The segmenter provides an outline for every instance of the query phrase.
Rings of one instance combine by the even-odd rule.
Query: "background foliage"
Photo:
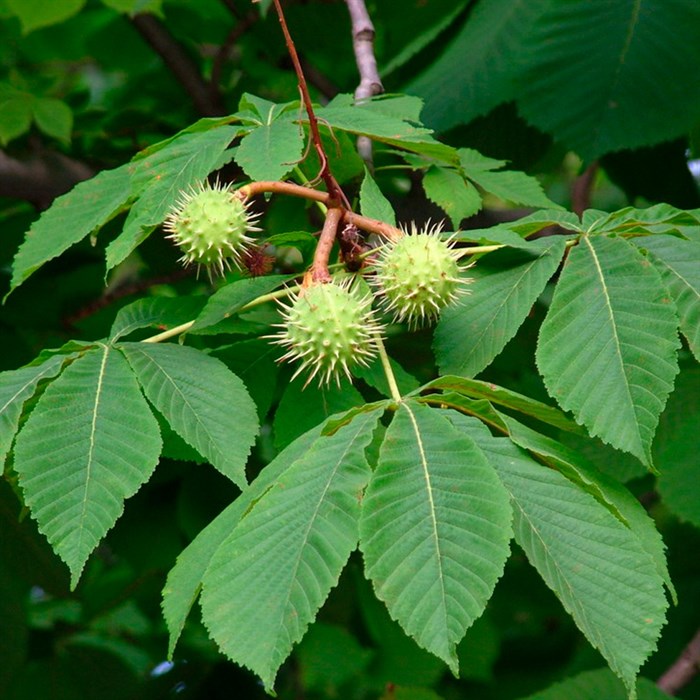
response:
[[[351,96],[358,81],[345,2],[288,2],[284,8],[318,106],[332,171],[362,213],[391,223],[445,219],[462,244],[502,245],[471,268],[472,294],[444,314],[435,331],[393,328],[386,339],[401,393],[416,392],[387,423],[387,385],[378,364],[362,371],[355,386],[303,391],[261,336],[278,319],[271,303],[239,313],[248,303],[275,290],[311,259],[322,217],[315,207],[277,196],[264,206],[263,230],[278,252],[273,276],[228,278],[214,286],[177,266],[177,253],[158,230],[179,191],[217,171],[223,179],[310,179],[319,171],[315,153],[306,153],[297,86],[273,10],[241,0],[60,0],[52,3],[0,0],[0,193],[2,289],[0,370],[0,416],[0,445],[6,472],[0,487],[1,694],[10,698],[265,697],[263,688],[243,663],[285,698],[624,698],[627,686],[642,663],[639,698],[667,697],[653,682],[672,665],[699,626],[698,503],[700,208],[695,171],[700,104],[700,9],[684,1],[575,2],[495,0],[367,3],[376,29],[375,52],[389,97],[354,109]],[[437,491],[438,547],[451,545],[443,595],[393,573],[443,564],[424,535],[425,548],[391,548],[403,533],[419,527],[431,484],[404,466],[419,450]],[[262,580],[271,581],[270,598],[307,612],[275,631],[261,623]],[[470,483],[479,484],[452,509],[459,479],[451,454],[470,455]],[[185,345],[136,341],[194,319]],[[453,535],[480,527],[454,513],[485,513],[493,534],[470,542]],[[373,137],[377,170],[372,178],[354,149],[356,135]],[[327,555],[328,572],[313,566],[308,541]],[[445,612],[441,623],[413,613],[422,606]],[[479,598],[455,613],[448,600],[465,600],[480,586]],[[700,697],[697,680],[678,690],[681,698]],[[639,503],[652,515],[667,547],[668,569],[661,542]],[[387,520],[382,503],[409,502]],[[583,425],[596,441],[552,405],[554,399]],[[206,572],[201,607],[187,615]],[[649,625],[634,627],[640,611],[654,613]],[[324,423],[328,416],[348,411],[345,421]],[[310,564],[298,577],[294,556]],[[270,615],[289,620],[283,604]]]

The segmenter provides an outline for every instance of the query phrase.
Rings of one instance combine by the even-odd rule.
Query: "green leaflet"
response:
[[[362,215],[382,221],[395,226],[396,222],[395,214],[391,204],[386,198],[377,185],[375,181],[365,166],[365,172],[359,194],[360,200],[360,210]]]
[[[654,444],[654,456],[659,468],[658,489],[665,504],[679,518],[700,527],[700,500],[698,496],[698,485],[700,481],[700,460],[698,460],[698,436],[700,432],[700,370],[695,368],[681,372],[677,382],[677,388],[671,396],[666,409],[661,419]]]
[[[571,251],[556,288],[550,309],[540,331],[536,355],[537,363],[549,393],[594,435],[615,447],[633,454],[650,468],[651,464],[650,448],[656,426],[678,370],[676,353],[679,343],[677,335],[677,319],[660,276],[636,248],[622,239],[602,237],[584,237]]]
[[[437,361],[442,373],[473,377],[487,367],[513,337],[559,264],[564,252],[564,240],[560,237],[549,237],[529,244],[527,250],[500,250],[490,254],[468,271],[474,282],[468,287],[469,294],[443,310],[434,335],[434,347]]]
[[[30,366],[15,370],[0,373],[0,462],[3,462],[10,448],[17,429],[24,404],[35,392],[39,381],[53,378],[59,373],[66,358],[61,355],[55,355],[38,365]]]
[[[539,434],[508,416],[501,414],[501,418],[507,427],[512,441],[519,446],[532,452],[559,471],[570,480],[589,493],[599,502],[607,507],[613,515],[630,528],[642,546],[652,558],[657,569],[672,597],[673,601],[677,602],[675,590],[667,566],[664,543],[654,523],[636,497],[618,481],[596,469],[583,455],[546,436]]]
[[[475,6],[457,34],[445,49],[441,56],[406,87],[406,92],[425,98],[424,121],[439,130],[444,131],[458,124],[470,122],[477,116],[487,113],[500,103],[513,99],[517,77],[518,57],[527,41],[532,23],[542,10],[542,0],[523,3],[512,0],[493,0]],[[453,108],[457,99],[461,109]]]
[[[148,399],[166,419],[177,434],[241,488],[246,484],[245,467],[249,452],[259,429],[256,408],[241,380],[220,361],[190,347],[171,344],[124,343],[116,346],[123,352],[141,384]]]
[[[680,319],[680,330],[686,338],[695,358],[700,362],[700,243],[682,240],[672,236],[650,236],[634,241],[642,248],[650,252],[652,261],[661,274],[662,278],[675,302]]]
[[[592,645],[600,651],[612,669],[624,682],[633,698],[636,677],[641,665],[654,650],[665,619],[667,603],[664,593],[664,583],[651,556],[642,546],[636,535],[594,498],[557,472],[538,464],[506,438],[494,438],[480,422],[455,413],[449,418],[455,425],[474,439],[509,491],[515,515],[514,524],[515,538],[546,583],[557,595],[565,608]]]
[[[606,152],[635,147],[674,138],[692,128],[700,115],[700,104],[696,99],[688,110],[677,109],[694,89],[700,57],[700,4],[673,0],[649,7],[639,0],[621,0],[613,4],[605,0],[564,3],[554,0],[547,0],[528,35],[520,59],[525,68],[520,77],[521,94],[518,99],[518,111],[528,122],[545,131],[589,161]],[[640,109],[640,105],[653,105],[653,109]]]
[[[204,328],[208,328],[240,311],[245,305],[259,297],[272,291],[294,277],[290,275],[267,275],[265,276],[241,279],[226,285],[221,288],[208,299],[204,308],[195,320],[194,324],[188,332],[196,332]]]
[[[474,399],[486,399],[497,405],[511,409],[568,432],[583,433],[582,429],[559,409],[490,382],[454,376],[444,376],[432,381],[421,387],[421,391],[434,389],[454,391]]]
[[[509,551],[511,511],[506,493],[495,474],[471,438],[458,433],[445,417],[438,412],[414,402],[401,404],[387,431],[380,452],[379,463],[365,494],[360,527],[360,545],[365,561],[366,575],[372,580],[377,596],[384,601],[391,615],[418,644],[445,661],[456,675],[458,671],[456,647],[468,628],[482,613],[502,572]]]
[[[169,640],[168,655],[171,659],[175,646],[184,626],[186,619],[200,592],[201,583],[214,555],[223,542],[229,537],[240,520],[267,491],[290,465],[307,453],[321,434],[322,426],[318,426],[297,439],[278,455],[244,491],[240,496],[207,526],[198,535],[180,554],[175,565],[169,573],[162,595],[162,608],[170,636]]]
[[[107,246],[106,253],[107,272],[123,261],[165,218],[182,192],[201,183],[206,176],[218,166],[222,154],[239,132],[238,126],[220,125],[207,130],[180,134],[160,149],[148,155],[136,158],[128,165],[132,190],[140,196],[129,213],[122,233]]]
[[[235,160],[252,180],[282,180],[287,174],[302,158],[305,138],[303,129],[293,121],[297,116],[293,114],[284,119],[278,119],[269,123],[262,124],[254,129],[241,140],[235,155]]]
[[[103,225],[123,207],[130,197],[129,166],[125,165],[115,169],[103,171],[93,178],[78,184],[68,193],[56,199],[51,207],[35,222],[18,250],[13,263],[12,291],[25,281],[28,277],[46,262],[56,257]]]
[[[235,661],[248,667],[261,677],[269,692],[272,688],[277,670],[313,620],[357,543],[361,493],[371,473],[364,451],[371,439],[381,413],[375,411],[362,414],[330,436],[317,440],[310,449],[283,472],[240,521],[229,538],[214,555],[204,579],[202,597],[203,618],[210,633],[222,650]]]
[[[76,359],[45,391],[17,438],[15,450],[15,468],[19,475],[27,505],[55,551],[69,565],[73,588],[89,555],[122,513],[124,499],[134,494],[154,470],[160,453],[161,441],[157,423],[144,398],[129,366],[120,353],[107,346],[101,346]]]
[[[116,315],[110,331],[110,340],[113,342],[139,329],[157,327],[162,331],[185,323],[194,318],[201,310],[206,298],[191,296],[185,297],[148,297],[137,300],[120,309]]]
[[[574,677],[550,686],[544,690],[529,696],[524,700],[589,700],[597,698],[607,700],[625,700],[628,696],[622,683],[607,669],[595,669],[597,670],[583,672]],[[638,700],[667,700],[670,696],[658,689],[652,681],[646,678],[639,678],[638,683]]]
[[[430,166],[423,176],[423,186],[427,197],[446,212],[452,223],[454,229],[458,229],[462,220],[477,213],[482,208],[482,199],[480,194],[473,184],[467,180],[454,169],[435,166]]]

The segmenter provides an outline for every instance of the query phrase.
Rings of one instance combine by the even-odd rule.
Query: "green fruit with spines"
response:
[[[376,354],[375,336],[381,334],[381,328],[373,315],[371,295],[362,296],[350,281],[314,283],[291,297],[289,305],[281,302],[283,323],[277,325],[281,330],[271,338],[288,351],[279,360],[300,363],[292,379],[305,372],[309,373],[304,386],[317,377],[321,386],[329,384],[333,379],[339,386],[341,375],[352,380],[351,371],[354,366],[361,365],[366,366]]]
[[[246,234],[259,230],[254,224],[257,217],[249,211],[247,204],[232,191],[231,185],[210,184],[206,183],[183,193],[163,224],[167,236],[184,252],[179,262],[206,267],[211,277],[213,271],[221,275],[233,266],[240,269],[243,256],[254,240]]]
[[[410,230],[397,240],[384,245],[374,266],[376,273],[371,281],[381,299],[383,307],[392,314],[396,322],[405,322],[413,329],[434,323],[444,308],[458,299],[460,295],[466,293],[465,285],[472,281],[462,276],[465,267],[459,265],[459,253],[453,246],[453,240],[441,237],[441,225],[427,226],[421,231],[412,223]]]

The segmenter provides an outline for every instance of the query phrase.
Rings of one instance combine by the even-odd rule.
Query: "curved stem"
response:
[[[343,216],[343,209],[336,207],[328,209],[323,228],[314,253],[314,257],[311,270],[311,276],[314,281],[319,282],[328,282],[332,279],[328,269],[328,263],[333,245],[337,234],[338,228]]]
[[[272,300],[283,298],[296,293],[301,289],[301,285],[296,285],[288,287],[260,296],[238,309],[237,313],[240,313]],[[140,342],[155,343],[164,341],[186,332],[195,324],[196,319],[189,321],[162,332],[149,337]]]
[[[380,333],[376,333],[374,336],[374,341],[377,348],[380,359],[389,387],[392,399],[399,405],[402,401],[402,397],[395,378],[383,340]]]

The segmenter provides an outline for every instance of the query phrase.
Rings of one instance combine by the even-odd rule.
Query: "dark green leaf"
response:
[[[700,58],[700,4],[677,0],[647,6],[638,0],[622,0],[613,4],[605,0],[595,0],[584,3],[564,3],[548,0],[528,37],[527,51],[521,58],[527,66],[520,83],[522,93],[518,100],[519,112],[531,123],[554,136],[589,161],[604,153],[664,141],[684,133],[700,118],[700,100],[694,92]]]

